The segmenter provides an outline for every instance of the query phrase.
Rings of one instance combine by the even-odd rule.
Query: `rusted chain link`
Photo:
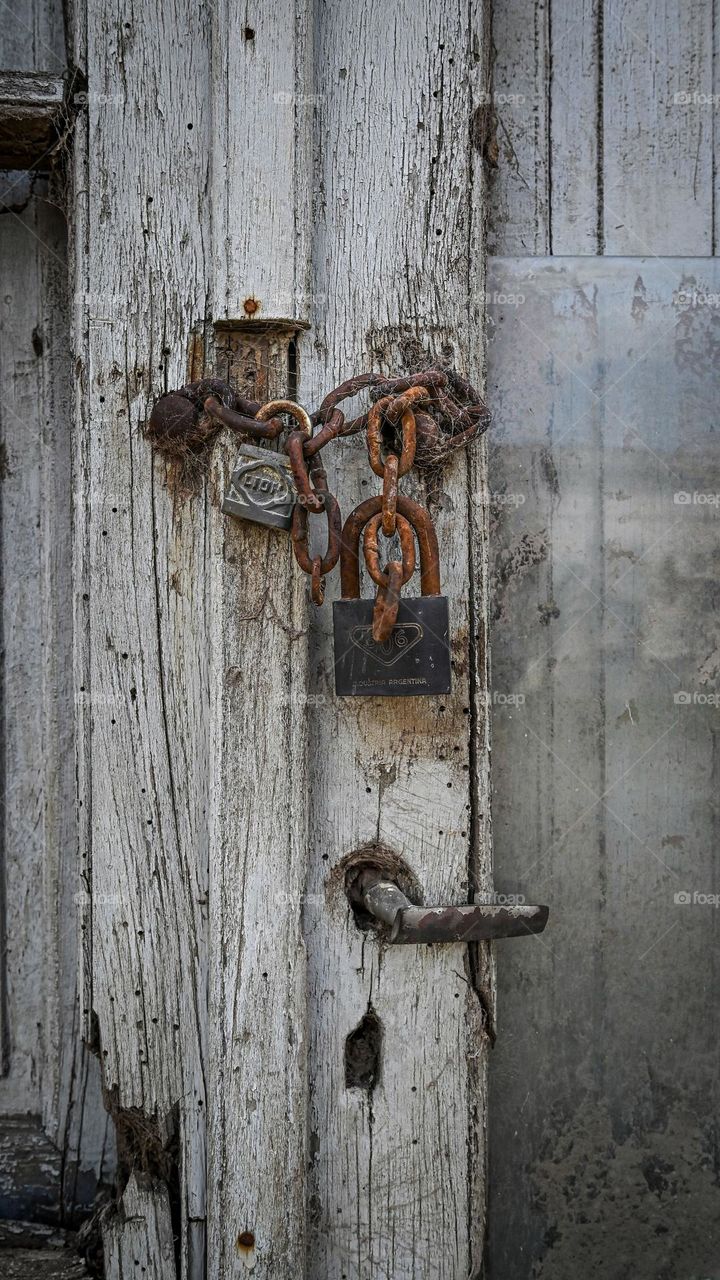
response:
[[[296,422],[281,444],[288,457],[298,497],[292,518],[292,546],[298,565],[311,579],[311,597],[316,604],[323,603],[325,578],[338,562],[342,542],[349,536],[358,549],[362,535],[365,564],[377,588],[372,634],[377,641],[386,640],[397,618],[401,590],[415,570],[415,540],[417,536],[423,567],[422,594],[439,594],[438,544],[429,514],[423,507],[398,493],[398,482],[414,466],[431,471],[487,428],[490,416],[478,392],[454,370],[431,368],[399,377],[364,372],[345,380],[328,393],[312,415],[290,400],[276,400],[264,405],[240,396],[221,378],[205,378],[161,397],[154,407],[145,433],[157,447],[171,456],[185,450],[202,451],[223,427],[254,440],[280,440],[285,429],[284,414]],[[331,442],[365,431],[370,468],[383,482],[382,495],[360,504],[343,527],[338,501],[330,491],[319,453]],[[326,553],[312,555],[309,546],[309,515],[324,515],[327,529]],[[399,537],[401,559],[380,567],[379,530],[387,538]],[[367,390],[371,400],[370,408],[347,421],[340,404]],[[347,558],[357,579],[352,585],[359,595],[359,561],[356,552]]]
[[[313,603],[319,606],[323,603],[325,591],[324,578],[336,565],[340,555],[342,523],[340,508],[336,498],[328,489],[326,473],[316,458],[311,465],[312,477],[314,485],[314,497],[321,501],[320,511],[324,511],[327,524],[327,543],[325,556],[311,556],[308,543],[308,506],[299,501],[293,510],[292,537],[293,551],[298,564],[303,571],[311,576],[311,596]]]

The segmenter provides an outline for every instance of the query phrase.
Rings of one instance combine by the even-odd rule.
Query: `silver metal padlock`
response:
[[[291,528],[293,510],[298,497],[289,461],[285,455],[251,445],[245,444],[240,447],[229,485],[222,504],[223,513],[271,527],[286,530]]]

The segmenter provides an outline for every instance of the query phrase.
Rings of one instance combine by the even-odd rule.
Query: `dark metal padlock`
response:
[[[342,534],[341,569],[342,599],[333,604],[335,672],[335,687],[337,696],[418,696],[448,693],[451,688],[448,600],[440,594],[439,557],[437,539],[430,516],[424,508],[406,497],[398,496],[397,510],[414,528],[419,543],[422,597],[418,599],[401,599],[396,622],[387,640],[380,644],[372,639],[374,600],[360,600],[360,572],[359,557],[360,537],[365,526],[382,508],[382,496],[365,500],[348,518]]]
[[[290,530],[293,510],[298,497],[289,462],[286,456],[269,450],[246,444],[240,447],[231,477],[230,484],[222,502],[222,511],[227,514],[275,528]]]

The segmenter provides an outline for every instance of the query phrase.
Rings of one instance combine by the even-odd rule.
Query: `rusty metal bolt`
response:
[[[217,424],[210,422],[187,396],[176,392],[170,392],[159,399],[154,405],[144,433],[156,446],[168,453],[179,453],[203,447],[218,430]]]

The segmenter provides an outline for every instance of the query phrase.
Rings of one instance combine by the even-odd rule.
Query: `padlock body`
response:
[[[335,687],[337,696],[422,696],[448,693],[451,688],[451,668],[449,642],[449,618],[447,597],[428,596],[415,599],[401,599],[397,621],[389,638],[383,645],[372,640],[373,600],[342,600],[333,603],[335,670]]]
[[[291,528],[293,509],[298,497],[294,483],[289,461],[284,455],[246,444],[240,447],[231,477],[230,484],[223,500],[222,509],[224,513],[267,526],[287,530]]]

